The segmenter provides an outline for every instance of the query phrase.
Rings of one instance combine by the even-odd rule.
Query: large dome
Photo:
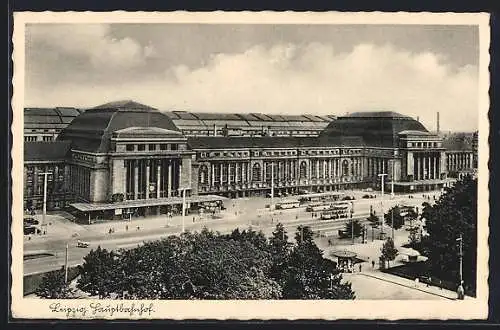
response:
[[[356,112],[345,116],[339,117],[330,123],[320,135],[320,139],[324,141],[340,137],[357,136],[363,138],[365,145],[371,146],[392,147],[397,147],[397,134],[403,131],[411,131],[428,132],[426,128],[419,122],[408,116],[390,111],[381,111],[379,112]]]
[[[116,131],[131,127],[154,127],[174,131],[180,131],[170,118],[156,109],[133,101],[119,101],[105,104],[87,110],[75,118],[61,133],[58,137],[58,140],[71,140],[71,147],[77,150],[100,153],[105,153],[109,151],[110,139],[112,133]]]

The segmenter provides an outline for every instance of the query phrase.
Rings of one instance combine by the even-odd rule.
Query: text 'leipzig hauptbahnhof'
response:
[[[418,120],[393,112],[360,112],[338,117],[332,116],[198,113],[181,111],[164,112],[133,101],[118,101],[85,110],[70,108],[26,108],[24,116],[24,204],[26,209],[42,208],[45,182],[47,178],[47,209],[74,208],[90,217],[93,211],[115,216],[125,216],[133,211],[140,214],[163,214],[182,203],[183,190],[190,205],[217,203],[224,197],[231,198],[268,195],[273,184],[276,195],[367,188],[381,189],[380,174],[386,173],[385,182],[399,192],[435,190],[449,184],[449,177],[471,172],[477,167],[477,134],[471,135],[470,143],[464,143],[464,138],[447,138],[438,132],[430,133]]]

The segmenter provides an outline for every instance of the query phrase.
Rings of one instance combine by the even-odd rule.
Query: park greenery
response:
[[[397,205],[388,210],[388,212],[384,214],[384,216],[385,224],[397,230],[403,227],[405,220],[405,218],[401,215],[401,211],[400,207]]]
[[[349,221],[345,223],[345,227],[344,231],[347,236],[352,239],[354,235],[354,237],[359,237],[363,235],[363,228],[359,220],[352,220],[354,221]]]
[[[53,299],[61,299],[74,298],[75,290],[71,288],[65,280],[65,272],[64,265],[61,269],[53,271],[47,272],[43,277],[41,283],[35,293],[39,296],[44,298]]]
[[[344,281],[334,262],[323,257],[323,252],[318,248],[313,239],[313,233],[309,227],[299,226],[295,234],[295,242],[289,242],[287,233],[282,225],[278,224],[270,239],[266,238],[263,233],[249,229],[241,231],[237,228],[231,234],[223,234],[205,229],[200,232],[187,232],[179,236],[171,236],[161,240],[149,242],[130,250],[109,251],[100,247],[90,252],[84,259],[76,287],[90,295],[102,298],[143,299],[355,299],[350,283]]]
[[[422,239],[420,252],[429,258],[431,276],[447,281],[459,283],[459,270],[460,266],[459,257],[460,252],[458,239],[462,236],[463,244],[463,279],[465,283],[465,287],[474,292],[476,287],[477,237],[477,179],[466,176],[463,180],[457,181],[453,187],[447,188],[444,193],[434,205],[424,203],[421,218],[425,220],[424,229],[427,233]]]

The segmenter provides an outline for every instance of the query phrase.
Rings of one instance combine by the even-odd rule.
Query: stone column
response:
[[[145,198],[148,199],[149,199],[149,195],[150,191],[149,192],[150,182],[150,160],[146,160],[146,185]]]
[[[414,154],[414,156],[416,160],[416,171],[415,180],[420,180],[420,158],[419,154]]]
[[[168,184],[167,195],[168,197],[172,197],[172,188],[173,184],[172,169],[172,161],[170,158],[168,161]]]
[[[161,163],[158,159],[157,162],[157,177],[156,194],[156,198],[160,198],[160,187],[161,167]]]
[[[438,156],[436,153],[434,156],[434,179],[439,179],[438,164]]]
[[[215,179],[215,165],[212,163],[210,163],[211,171],[211,187],[214,187]]]
[[[220,186],[222,186],[223,182],[223,163],[220,163]]]
[[[137,159],[135,160],[134,161],[134,199],[137,199],[138,197],[139,180],[138,176],[139,160]]]
[[[227,163],[227,182],[228,186],[230,185],[231,181],[230,182],[231,167],[231,163]]]

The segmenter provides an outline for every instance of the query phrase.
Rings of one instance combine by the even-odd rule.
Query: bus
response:
[[[307,212],[314,212],[327,210],[331,208],[331,204],[329,203],[314,203],[307,206],[306,209]]]
[[[345,195],[346,194],[332,191],[330,192],[316,193],[308,194],[300,196],[299,202],[303,203],[307,203],[332,202],[341,200]]]
[[[300,202],[298,201],[282,201],[284,202],[279,202],[275,205],[276,207],[276,209],[289,209],[296,208],[300,207]]]

